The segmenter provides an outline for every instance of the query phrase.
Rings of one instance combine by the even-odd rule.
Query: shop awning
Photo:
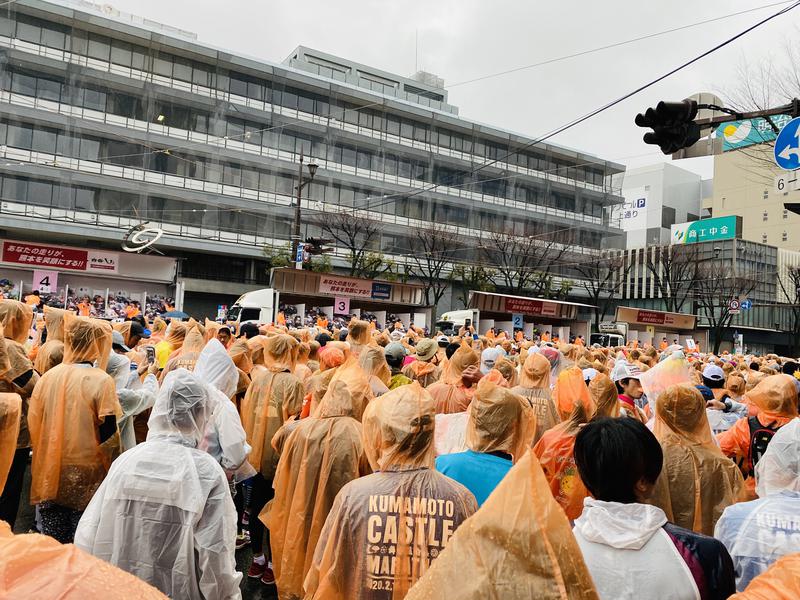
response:
[[[577,318],[578,308],[594,309],[593,305],[547,299],[526,297],[479,291],[471,291],[469,299],[469,308],[476,309],[487,312],[514,314],[520,314],[528,316],[569,320]]]

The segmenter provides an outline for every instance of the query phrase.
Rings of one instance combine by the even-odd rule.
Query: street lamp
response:
[[[297,192],[292,240],[292,259],[295,263],[295,269],[302,269],[302,256],[298,257],[301,225],[301,193],[303,188],[312,181],[317,171],[318,165],[312,161],[308,163],[307,167],[309,174],[308,178],[303,178],[303,171],[304,155],[302,149],[299,160],[298,183],[296,187]]]

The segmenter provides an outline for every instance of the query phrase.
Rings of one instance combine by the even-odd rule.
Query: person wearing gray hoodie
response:
[[[604,418],[588,423],[576,436],[574,455],[579,474],[591,496],[585,499],[583,512],[575,522],[573,531],[600,598],[610,600],[723,600],[735,592],[735,573],[731,558],[722,543],[713,538],[692,532],[668,522],[662,509],[645,503],[662,469],[663,456],[660,444],[646,426],[633,419]]]

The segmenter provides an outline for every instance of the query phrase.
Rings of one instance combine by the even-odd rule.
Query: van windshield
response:
[[[237,321],[239,317],[241,311],[241,307],[235,305],[227,309],[226,320],[231,321]]]

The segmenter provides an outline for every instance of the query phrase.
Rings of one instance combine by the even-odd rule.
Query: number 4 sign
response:
[[[33,290],[42,293],[53,293],[57,290],[58,275],[58,271],[35,270],[33,280]]]

